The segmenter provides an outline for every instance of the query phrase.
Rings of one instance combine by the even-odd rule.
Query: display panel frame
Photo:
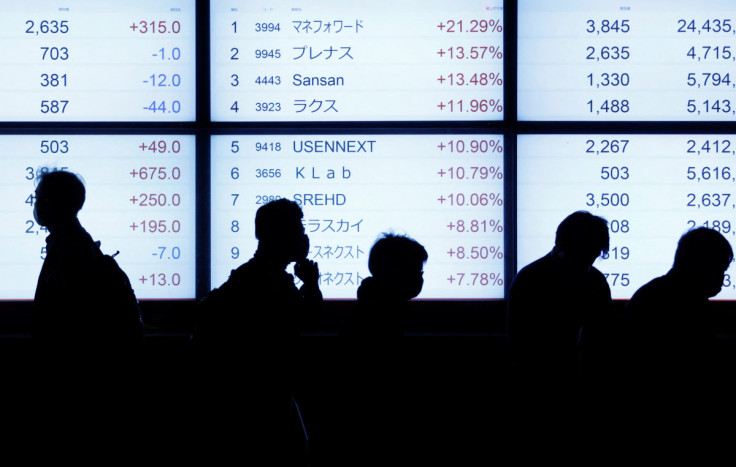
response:
[[[197,158],[197,236],[197,297],[203,297],[211,288],[210,273],[210,139],[212,135],[257,134],[357,133],[404,134],[440,133],[455,134],[479,132],[504,135],[505,147],[504,175],[509,180],[516,180],[516,136],[528,134],[612,134],[616,133],[637,134],[669,134],[692,133],[715,135],[733,133],[733,122],[642,121],[619,122],[545,121],[520,121],[517,117],[517,54],[518,44],[516,19],[518,13],[516,0],[506,0],[503,13],[504,35],[504,114],[502,120],[470,122],[426,121],[403,121],[361,122],[349,121],[296,123],[292,122],[257,123],[253,122],[216,122],[211,119],[210,102],[210,1],[197,0],[197,66],[196,120],[192,122],[66,122],[60,123],[22,122],[0,122],[0,134],[44,134],[48,133],[69,134],[187,134],[196,136]],[[505,309],[505,300],[478,301],[470,303],[456,300],[442,300],[420,304],[431,314],[436,312],[444,316],[444,310],[461,310],[466,317],[472,315],[473,329],[493,329],[503,333]],[[506,183],[504,196],[505,218],[505,288],[509,286],[518,268],[516,253],[516,196],[514,183]],[[163,321],[181,323],[182,317],[191,315],[195,301],[163,301],[155,303],[157,320],[159,310],[165,310]],[[349,306],[350,301],[338,303],[338,307]],[[724,302],[723,306],[730,307],[732,302]],[[2,307],[15,305],[5,302]]]

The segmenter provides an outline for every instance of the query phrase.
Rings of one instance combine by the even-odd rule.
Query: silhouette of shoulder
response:
[[[519,298],[526,298],[532,300],[547,300],[547,297],[541,296],[537,292],[545,291],[550,294],[557,295],[566,292],[567,285],[566,276],[554,259],[551,252],[544,256],[523,267],[516,275],[512,282],[511,291]],[[587,293],[600,293],[607,294],[610,298],[610,288],[604,274],[595,267],[591,267],[584,277],[585,287],[576,287]],[[535,296],[525,296],[530,293],[535,290]]]
[[[381,341],[387,338],[397,338],[403,335],[405,313],[409,302],[392,300],[389,297],[389,292],[375,277],[369,277],[364,279],[358,289],[356,305],[346,319],[341,331],[341,335],[346,338],[361,340],[367,339]]]

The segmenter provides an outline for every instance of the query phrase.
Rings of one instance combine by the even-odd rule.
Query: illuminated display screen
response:
[[[729,239],[736,251],[736,220],[736,172],[731,163],[736,151],[736,135],[689,134],[683,135],[656,135],[597,134],[593,135],[522,135],[518,137],[517,156],[517,261],[518,269],[549,252],[553,245],[557,225],[570,213],[577,210],[587,210],[608,220],[611,243],[608,257],[596,260],[595,266],[606,274],[615,299],[628,299],[641,285],[671,269],[678,238],[691,227],[706,226],[718,230]],[[730,268],[727,273],[722,290],[715,299],[736,299],[736,280]]]
[[[736,3],[726,0],[621,2],[462,0],[341,2],[334,0],[304,2],[225,0],[106,1],[37,0],[5,3],[0,20],[0,188],[5,221],[0,228],[3,254],[0,300],[32,299],[42,260],[45,233],[32,217],[33,180],[40,166],[67,167],[83,176],[90,196],[79,218],[107,254],[116,252],[140,299],[193,299],[222,284],[232,270],[251,258],[256,248],[253,223],[257,207],[281,196],[301,203],[311,244],[310,257],[320,264],[322,290],[328,299],[353,299],[367,268],[369,248],[383,232],[406,234],[423,244],[429,253],[421,299],[503,300],[510,273],[550,251],[558,223],[573,210],[585,209],[608,219],[612,241],[610,256],[595,263],[607,275],[615,298],[628,299],[640,286],[670,269],[678,237],[693,226],[708,225],[734,239],[735,177],[725,156],[735,154],[736,136],[726,124],[736,119]],[[736,300],[736,281],[728,275],[719,299]],[[564,121],[575,127],[556,131]]]
[[[367,267],[370,248],[381,233],[406,234],[427,248],[429,258],[424,269],[424,286],[419,299],[494,299],[504,297],[503,137],[496,135],[483,134],[427,135],[312,135],[233,135],[213,136],[211,154],[212,286],[217,287],[228,278],[230,271],[251,258],[257,247],[254,231],[255,212],[264,202],[281,197],[291,199],[301,204],[304,214],[303,224],[310,239],[309,258],[319,263],[320,286],[325,298],[354,299],[362,278],[370,275]]]
[[[503,2],[499,0],[475,0],[467,1],[429,0],[346,2],[337,0],[299,2],[234,0],[211,0],[211,105],[213,121],[300,121],[466,121],[501,120],[503,116]]]
[[[86,201],[79,215],[80,222],[95,240],[101,241],[102,252],[109,254],[119,253],[115,258],[128,275],[138,299],[174,299],[195,298],[195,160],[194,137],[189,135],[104,135],[90,136],[47,134],[43,135],[0,135],[0,211],[4,220],[0,225],[0,253],[4,272],[0,281],[0,299],[32,299],[45,254],[47,231],[35,222],[33,212],[35,181],[38,171],[46,169],[71,171],[81,176],[86,186]]]
[[[736,80],[736,2],[729,0],[711,0],[694,2],[689,0],[651,0],[644,2],[621,2],[616,0],[576,1],[518,0],[518,115],[520,120],[631,121],[733,121],[736,114],[736,101],[733,97]]]
[[[155,1],[144,0],[106,1],[84,0],[33,0],[3,3],[0,19],[0,104],[0,121],[71,122],[125,121],[138,122],[195,121],[195,0],[177,0]]]

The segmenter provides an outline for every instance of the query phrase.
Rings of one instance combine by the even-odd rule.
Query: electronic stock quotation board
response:
[[[583,208],[608,219],[612,242],[609,254],[595,263],[607,276],[615,298],[629,298],[636,288],[669,268],[678,237],[689,228],[706,224],[734,239],[736,131],[724,126],[736,120],[736,6],[725,0],[624,2],[604,0],[596,2],[521,0],[314,2],[218,0],[111,1],[41,0],[4,4],[0,22],[0,171],[4,221],[0,227],[0,300],[31,299],[43,257],[46,233],[32,216],[34,181],[39,170],[71,170],[83,176],[89,195],[79,219],[107,253],[116,253],[141,299],[192,299],[226,280],[231,270],[251,258],[256,246],[252,224],[257,207],[281,196],[301,203],[311,246],[309,256],[320,264],[322,290],[328,299],[353,299],[361,279],[368,276],[367,259],[372,243],[384,232],[406,234],[423,244],[429,253],[421,299],[503,299],[510,273],[550,251],[557,224],[570,212]],[[736,281],[728,275],[719,299],[736,299]],[[611,131],[627,121],[649,131]],[[687,132],[669,123],[690,122]],[[564,122],[574,123],[577,131],[564,131]],[[205,228],[207,243],[197,237]]]
[[[0,299],[31,299],[45,252],[46,231],[32,218],[36,174],[42,170],[71,170],[83,176],[88,198],[79,219],[107,253],[116,253],[141,299],[192,299],[225,281],[231,270],[249,259],[255,250],[253,221],[257,207],[279,197],[294,199],[303,207],[305,229],[311,240],[309,257],[319,263],[321,287],[326,298],[353,299],[361,279],[368,276],[367,261],[372,243],[383,233],[407,234],[427,247],[429,257],[421,299],[496,299],[504,296],[504,135],[485,123],[504,120],[503,1],[381,1],[350,5],[333,0],[316,2],[191,0],[137,1],[40,0],[4,5],[0,25],[0,102],[0,157],[5,221],[0,232]],[[366,132],[360,122],[379,124],[379,131]],[[196,237],[203,227],[209,230],[206,245]],[[205,210],[197,202],[203,196],[211,201]],[[208,113],[196,108],[201,101],[209,104]]]
[[[593,2],[519,0],[518,9],[517,101],[519,122],[575,122],[587,132],[546,131],[542,134],[518,134],[515,161],[517,268],[550,251],[556,225],[573,210],[587,210],[608,219],[612,249],[595,264],[607,276],[614,298],[626,299],[650,279],[665,274],[672,265],[678,239],[686,230],[703,225],[718,230],[732,242],[736,236],[736,176],[732,172],[736,147],[735,127],[730,126],[736,119],[736,3],[718,0],[700,2],[666,1],[623,2],[604,0]],[[730,268],[717,299],[736,299],[736,281]],[[636,131],[615,131],[615,123],[636,122],[625,128]]]

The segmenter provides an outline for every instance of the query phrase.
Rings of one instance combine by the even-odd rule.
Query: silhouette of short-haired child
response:
[[[258,459],[266,453],[272,466],[297,461],[303,454],[303,446],[299,445],[300,428],[292,401],[298,386],[300,363],[300,332],[314,323],[322,302],[318,265],[308,259],[309,239],[304,230],[300,205],[290,200],[279,199],[259,207],[255,219],[255,234],[259,243],[252,259],[232,271],[228,280],[208,294],[200,303],[200,317],[191,341],[205,415],[202,444],[197,455],[229,461]],[[300,289],[296,287],[294,277],[285,270],[290,263],[295,263],[294,272],[303,283]]]
[[[372,275],[362,280],[357,292],[357,306],[353,313],[347,317],[341,333],[354,351],[371,361],[376,361],[374,352],[386,353],[389,359],[390,346],[399,344],[398,340],[404,333],[406,309],[409,301],[419,294],[423,286],[423,268],[429,256],[423,246],[407,236],[390,234],[384,234],[373,245],[369,254],[368,268]],[[369,354],[364,354],[361,349],[368,346],[368,342],[378,343],[365,349]]]
[[[709,307],[709,299],[719,293],[723,284],[725,272],[733,259],[733,251],[727,239],[719,231],[702,227],[687,231],[679,239],[672,267],[665,275],[655,278],[637,290],[627,304],[625,310],[627,321],[629,340],[630,373],[634,377],[651,381],[670,381],[674,378],[691,380],[697,378],[713,377],[715,334],[713,314]]]
[[[68,417],[75,417],[83,431],[76,432],[77,437],[87,439],[90,445],[83,450],[85,454],[108,448],[116,443],[119,432],[114,430],[129,422],[134,417],[135,393],[124,390],[129,380],[142,335],[137,327],[130,334],[114,326],[115,320],[107,314],[113,306],[99,274],[102,254],[98,245],[82,226],[77,217],[85,202],[86,190],[79,176],[68,171],[40,170],[35,193],[34,216],[38,224],[49,230],[46,240],[46,255],[39,276],[32,309],[31,332],[39,387],[44,387],[45,396],[38,400],[39,412],[49,422],[69,423]],[[54,434],[66,448],[73,449],[78,440],[69,440],[70,432],[61,431]]]
[[[401,327],[400,317],[392,314],[390,308],[401,307],[420,293],[423,286],[423,268],[428,258],[428,254],[423,246],[414,240],[406,236],[390,234],[385,234],[376,241],[370,250],[368,266],[372,275],[362,280],[357,292],[358,304],[365,308],[370,308],[370,316],[363,316],[373,323],[365,322],[366,326],[377,325],[375,331],[380,333],[391,332],[401,332]]]
[[[606,220],[585,211],[577,211],[565,218],[558,226],[554,246],[548,254],[521,269],[513,280],[509,293],[507,319],[509,347],[516,374],[520,376],[552,381],[568,380],[581,374],[581,361],[585,363],[599,352],[601,329],[613,310],[610,288],[604,275],[593,266],[594,260],[609,249],[609,234]]]
[[[376,465],[390,456],[393,460],[416,458],[420,451],[414,450],[411,456],[407,445],[414,431],[409,423],[415,417],[411,407],[417,405],[416,396],[428,392],[413,375],[418,374],[408,358],[404,334],[406,315],[410,301],[420,293],[423,285],[423,267],[428,258],[427,252],[421,244],[406,236],[383,233],[370,250],[368,265],[372,275],[362,280],[357,293],[357,306],[351,315],[347,317],[340,334],[344,352],[345,386],[343,396],[347,398],[343,408],[345,418],[340,424],[341,446],[351,457],[346,465]]]

